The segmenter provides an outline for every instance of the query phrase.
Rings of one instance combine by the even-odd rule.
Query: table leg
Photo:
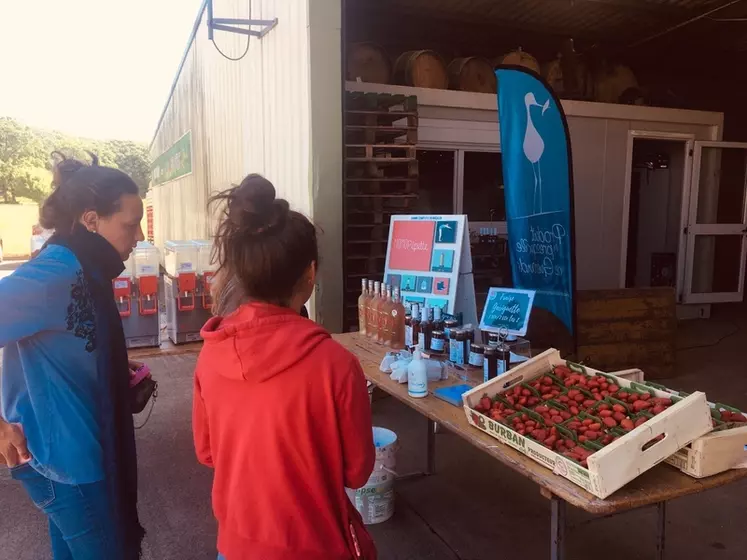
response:
[[[657,524],[656,547],[656,560],[664,560],[665,556],[665,544],[666,522],[666,502],[661,502],[657,504]]]
[[[565,540],[566,518],[566,502],[560,498],[553,495],[551,499],[551,560],[565,560]]]
[[[435,473],[436,468],[435,463],[435,428],[436,424],[432,420],[428,419],[427,424],[427,457],[426,474],[430,475]]]

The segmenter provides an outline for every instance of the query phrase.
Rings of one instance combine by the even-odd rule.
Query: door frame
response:
[[[747,247],[747,172],[744,178],[745,193],[742,202],[742,222],[730,224],[719,223],[715,224],[697,224],[697,216],[700,186],[700,176],[703,148],[739,149],[747,151],[747,143],[741,142],[707,141],[694,141],[690,193],[690,204],[687,209],[686,222],[687,234],[681,236],[687,240],[687,252],[685,256],[686,266],[683,277],[682,288],[683,302],[690,304],[704,304],[734,302],[743,301]],[[692,289],[695,259],[695,239],[699,236],[742,235],[740,254],[738,287],[736,292],[718,292],[694,293]],[[724,234],[723,229],[734,230]]]
[[[682,142],[685,154],[682,189],[682,203],[680,217],[680,226],[686,223],[689,206],[689,191],[691,183],[692,163],[692,146],[696,138],[695,133],[681,133],[661,131],[629,130],[627,135],[622,214],[622,230],[620,264],[619,286],[622,290],[626,288],[628,242],[629,228],[629,217],[631,198],[631,189],[633,170],[633,147],[636,139],[645,139]],[[679,297],[685,272],[684,267],[684,236],[681,235],[678,248],[676,290]]]

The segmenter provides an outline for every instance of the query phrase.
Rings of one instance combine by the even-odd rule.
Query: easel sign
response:
[[[529,320],[536,291],[493,287],[489,291],[479,327],[481,331],[498,332],[502,329],[506,329],[510,335],[524,336],[527,332]]]
[[[391,219],[385,269],[385,282],[400,288],[404,302],[441,308],[444,312],[454,316],[461,313],[464,323],[477,323],[471,252],[469,240],[467,218],[463,215],[394,215]]]

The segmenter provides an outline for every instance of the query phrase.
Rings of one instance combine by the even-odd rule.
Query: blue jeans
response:
[[[20,482],[36,507],[48,517],[53,560],[118,560],[122,549],[113,517],[105,482],[80,485],[61,484],[47,479],[27,464],[10,469],[12,478]]]

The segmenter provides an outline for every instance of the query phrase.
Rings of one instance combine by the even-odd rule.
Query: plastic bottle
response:
[[[369,297],[368,290],[368,284],[366,279],[362,279],[362,288],[361,293],[358,299],[358,310],[359,330],[360,334],[364,335],[366,334],[367,316],[367,309]]]
[[[408,367],[408,396],[415,398],[422,398],[428,396],[428,387],[427,366],[425,362],[422,358],[420,346],[418,345],[414,353],[413,358]]]

